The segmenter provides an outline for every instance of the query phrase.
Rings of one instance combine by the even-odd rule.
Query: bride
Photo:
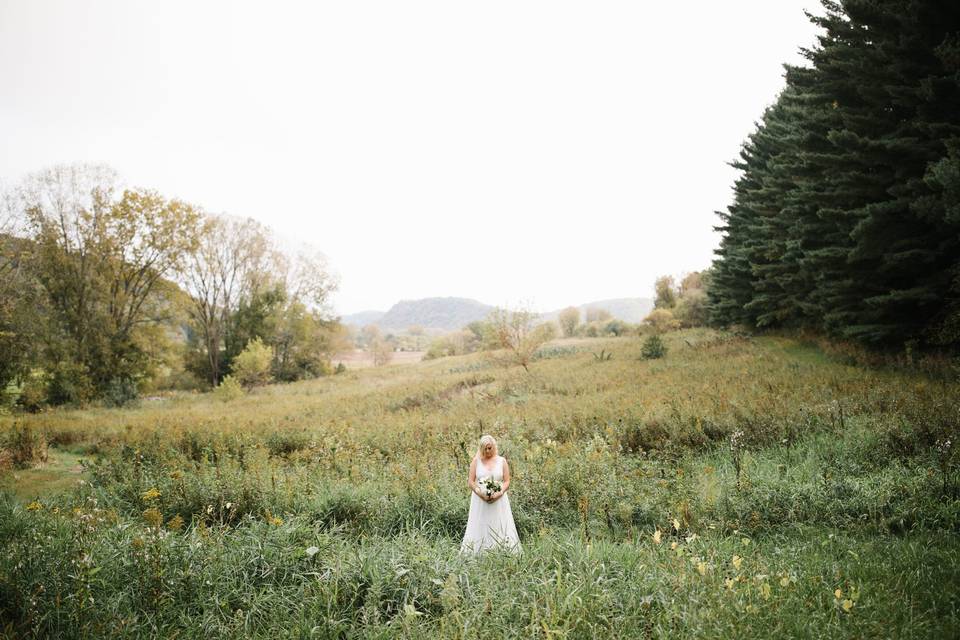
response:
[[[460,552],[475,553],[499,546],[518,553],[521,548],[510,505],[509,498],[506,494],[510,484],[510,468],[505,458],[498,455],[497,443],[491,435],[483,435],[480,440],[478,452],[471,462],[468,480],[472,493],[466,530]]]

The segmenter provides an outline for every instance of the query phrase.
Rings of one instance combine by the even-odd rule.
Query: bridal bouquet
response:
[[[488,476],[479,480],[478,484],[485,492],[488,498],[502,489],[501,483],[493,479],[493,476]]]

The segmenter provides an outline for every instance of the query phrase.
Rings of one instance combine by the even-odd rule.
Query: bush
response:
[[[114,378],[109,383],[103,395],[103,402],[104,406],[114,408],[126,406],[130,404],[135,403],[139,396],[138,388],[136,382],[129,378]]]
[[[3,442],[3,448],[9,452],[13,466],[17,468],[26,468],[38,463],[46,462],[48,456],[47,449],[48,445],[44,434],[39,430],[23,424],[15,423]]]
[[[645,318],[643,322],[654,329],[655,332],[661,333],[674,330],[680,328],[680,323],[674,316],[673,312],[667,309],[655,309]]]
[[[42,377],[37,377],[31,376],[23,385],[20,391],[17,403],[23,410],[33,413],[39,412],[47,403],[47,386]]]
[[[642,347],[641,354],[644,359],[656,359],[664,357],[667,351],[666,347],[661,338],[657,335],[650,335],[644,342]]]
[[[95,389],[86,367],[84,365],[67,361],[62,361],[55,366],[50,373],[46,391],[47,401],[53,405],[73,404],[80,405],[87,403],[95,396]]]
[[[232,372],[238,382],[245,387],[252,387],[269,383],[271,379],[272,350],[258,337],[250,341],[241,353],[235,357],[232,367]]]
[[[244,395],[243,388],[237,379],[228,374],[221,382],[221,383],[214,391],[215,396],[219,399],[225,402],[238,398]]]

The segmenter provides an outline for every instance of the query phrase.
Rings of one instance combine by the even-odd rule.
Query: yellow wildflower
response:
[[[736,570],[739,570],[741,566],[743,559],[742,557],[738,555],[734,555],[731,560],[732,564]]]
[[[678,547],[679,546],[677,542],[672,542],[670,546],[671,550],[676,550]]]
[[[790,580],[788,576],[781,577],[780,584],[782,587],[786,587],[790,584]]]
[[[853,601],[849,599],[845,599],[842,603],[842,608],[844,612],[850,612],[854,605]]]
[[[770,584],[765,582],[761,585],[760,589],[761,595],[764,599],[769,599],[771,592]]]
[[[659,529],[656,529],[652,536],[652,538],[655,544],[661,544],[661,533]]]
[[[697,565],[697,570],[702,576],[706,574],[707,567],[705,563],[703,561],[699,561]]]
[[[168,521],[167,526],[171,531],[179,531],[183,528],[184,520],[180,514],[176,514],[175,516]]]
[[[143,513],[143,517],[148,524],[153,527],[159,528],[163,522],[163,517],[161,512],[155,507],[147,508]]]
[[[43,504],[38,501],[33,501],[27,505],[27,511],[37,511],[43,509]]]
[[[838,588],[838,589],[835,590],[834,594],[836,599],[838,600],[842,599],[842,590]]]
[[[672,522],[673,529],[678,532],[680,531],[680,524],[678,520],[679,519],[674,518]]]
[[[725,578],[724,583],[725,585],[728,590],[732,590],[733,589],[736,582],[736,580],[729,578]]]
[[[151,488],[142,494],[142,500],[148,501],[156,499],[160,497],[161,495],[160,491],[155,488]]]

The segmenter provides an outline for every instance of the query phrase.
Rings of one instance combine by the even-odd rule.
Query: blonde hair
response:
[[[484,447],[488,444],[492,444],[494,448],[494,456],[498,455],[498,449],[496,440],[490,435],[483,435],[480,439],[477,454],[477,459],[482,459]]]

